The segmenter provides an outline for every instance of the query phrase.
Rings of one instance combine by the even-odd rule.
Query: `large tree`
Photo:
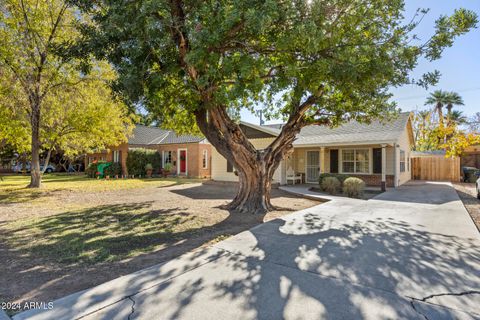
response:
[[[108,58],[120,72],[121,78],[115,86],[126,94],[132,103],[140,102],[165,125],[179,130],[197,127],[224,157],[235,166],[239,177],[239,191],[228,207],[243,212],[264,212],[272,208],[270,201],[271,178],[281,162],[293,149],[292,144],[300,130],[307,125],[335,125],[350,119],[368,121],[373,118],[387,118],[396,112],[395,105],[389,99],[388,88],[409,83],[428,85],[437,81],[439,72],[432,72],[415,81],[408,76],[422,55],[429,60],[439,59],[444,48],[452,45],[454,38],[474,27],[477,21],[476,13],[461,9],[437,19],[434,36],[421,42],[412,32],[427,10],[420,10],[405,23],[403,0],[333,0],[317,1],[239,0],[209,1],[187,0],[99,1],[76,0],[85,12],[90,14],[95,25],[85,25],[84,34],[92,40],[79,49],[91,48],[100,58]],[[266,116],[281,118],[286,122],[280,133],[266,149],[256,150],[231,115],[241,108],[253,109],[257,105],[264,106]]]
[[[31,178],[30,187],[41,187],[40,154],[43,149],[50,150],[57,146],[69,152],[68,146],[75,146],[77,152],[90,148],[95,144],[102,148],[107,142],[117,143],[125,139],[125,134],[129,132],[131,122],[126,113],[126,106],[111,94],[111,89],[107,81],[113,80],[112,68],[104,63],[90,61],[92,69],[90,75],[81,72],[82,61],[64,53],[80,36],[79,26],[80,18],[78,10],[65,0],[5,0],[0,2],[0,84],[0,131],[10,143],[21,149],[28,149],[31,153]],[[28,134],[30,142],[29,147],[24,143]]]

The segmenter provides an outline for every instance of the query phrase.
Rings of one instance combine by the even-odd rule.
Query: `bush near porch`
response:
[[[351,176],[345,174],[327,173],[323,173],[319,175],[319,182],[320,186],[321,186],[324,179],[328,177],[333,177],[338,179],[342,185],[345,180]]]

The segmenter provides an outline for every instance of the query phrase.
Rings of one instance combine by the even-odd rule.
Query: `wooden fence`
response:
[[[423,156],[421,157],[417,157],[411,158],[412,164],[412,179],[417,180],[448,181],[457,182],[461,180],[460,157],[450,158],[446,158],[443,156]]]

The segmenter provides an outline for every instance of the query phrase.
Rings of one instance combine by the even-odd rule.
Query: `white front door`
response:
[[[319,151],[306,151],[306,182],[309,183],[318,183],[320,168],[320,155]]]

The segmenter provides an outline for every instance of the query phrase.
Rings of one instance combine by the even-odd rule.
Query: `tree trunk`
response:
[[[273,174],[278,166],[278,163],[273,163],[269,165],[264,159],[259,159],[255,166],[249,169],[237,169],[239,180],[239,190],[234,198],[227,208],[244,213],[261,214],[265,213],[274,209],[274,207],[271,203],[271,185]],[[261,158],[262,152],[259,150],[259,158]]]
[[[40,104],[39,99],[34,99],[36,100],[32,106],[31,121],[32,136],[31,143],[31,150],[32,154],[31,165],[31,181],[28,188],[40,188],[41,186],[40,156]]]
[[[44,169],[42,170],[41,171],[42,176],[45,172],[49,163],[49,161],[51,157],[52,148],[51,148],[48,150],[47,155],[45,159],[44,165]]]
[[[275,208],[270,202],[271,182],[275,171],[286,156],[293,151],[293,144],[296,134],[301,130],[302,113],[291,118],[278,137],[266,148],[262,150],[256,150],[244,134],[238,125],[229,118],[224,108],[220,107],[211,109],[207,112],[201,110],[196,112],[197,125],[205,136],[221,155],[235,167],[239,178],[239,186],[238,193],[227,207],[228,209],[244,213],[263,214]]]

